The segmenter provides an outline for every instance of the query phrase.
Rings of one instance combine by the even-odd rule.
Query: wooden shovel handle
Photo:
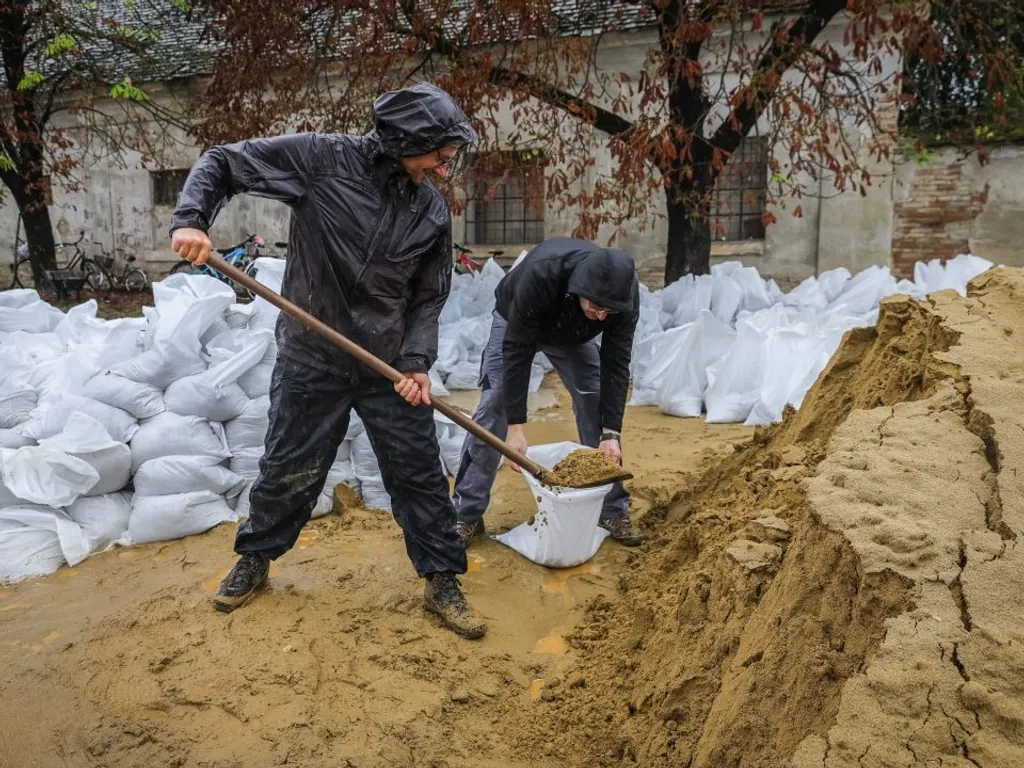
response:
[[[403,374],[350,340],[346,337],[229,263],[216,253],[212,253],[206,261],[209,266],[275,306],[307,327],[330,341],[345,352],[382,376],[396,383],[404,378]],[[551,485],[560,485],[557,477],[540,465],[514,449],[509,445],[460,411],[437,397],[432,397],[430,406],[496,450],[542,482]]]

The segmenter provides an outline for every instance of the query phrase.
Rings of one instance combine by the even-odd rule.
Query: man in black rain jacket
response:
[[[633,337],[639,314],[639,288],[632,257],[622,251],[602,248],[577,238],[551,237],[528,253],[498,284],[490,337],[481,359],[481,399],[473,419],[524,453],[528,445],[522,428],[527,419],[527,398],[532,362],[537,352],[545,353],[571,395],[580,443],[603,450],[611,460],[621,463],[621,429],[627,394]],[[483,531],[483,520],[500,461],[499,454],[470,434],[463,444],[462,459],[454,490],[459,534],[467,548],[475,536]],[[605,499],[599,524],[624,545],[638,545],[642,539],[628,520],[629,495],[621,483],[615,484]]]
[[[279,352],[271,383],[270,422],[258,479],[251,490],[251,514],[236,535],[235,549],[241,558],[219,587],[213,605],[226,612],[243,605],[266,580],[270,562],[291,549],[309,518],[355,409],[364,422],[414,568],[426,581],[424,605],[457,633],[472,638],[483,636],[486,627],[466,604],[456,576],[466,571],[466,556],[458,538],[431,410],[419,405],[430,401],[428,372],[437,356],[438,318],[450,290],[452,262],[449,207],[427,173],[445,174],[461,148],[478,138],[466,116],[445,91],[425,83],[381,95],[373,104],[374,130],[363,136],[308,133],[253,140],[212,148],[192,167],[172,219],[172,249],[185,259],[202,264],[210,254],[209,228],[226,200],[241,193],[279,200],[291,208],[288,254],[282,290],[285,297],[405,374],[399,385],[380,377],[282,312],[276,330]]]

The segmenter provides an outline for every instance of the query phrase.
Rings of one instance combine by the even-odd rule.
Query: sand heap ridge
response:
[[[997,269],[973,281],[967,300],[951,292],[935,293],[926,304],[901,297],[884,300],[876,328],[851,331],[801,407],[698,477],[679,494],[652,530],[657,542],[621,583],[621,600],[597,599],[569,641],[579,654],[568,666],[545,680],[541,704],[522,723],[528,750],[545,749],[564,765],[723,766],[1024,766],[1024,632],[1018,619],[1024,606],[1024,556],[1015,549],[1024,527],[1024,434],[1019,405],[1024,394],[1024,347],[1015,336],[1024,325],[1024,271]]]

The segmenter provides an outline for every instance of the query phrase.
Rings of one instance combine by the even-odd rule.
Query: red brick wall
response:
[[[931,260],[936,258],[947,259],[969,251],[968,234],[971,222],[979,216],[988,200],[988,183],[976,189],[978,183],[969,175],[965,180],[964,163],[975,162],[972,158],[944,163],[937,158],[918,168],[909,184],[905,200],[894,202],[892,253],[892,272],[899,277],[912,277],[914,262]]]

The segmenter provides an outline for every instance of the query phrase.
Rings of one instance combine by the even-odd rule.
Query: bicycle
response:
[[[65,274],[78,270],[84,274],[86,284],[94,291],[98,292],[109,286],[109,278],[101,267],[92,259],[86,256],[80,245],[86,233],[81,229],[78,241],[56,243],[55,248],[61,256],[65,255],[66,249],[70,247],[74,249],[72,257],[66,264],[61,264],[58,257],[57,269]],[[24,288],[36,288],[27,246],[23,252],[17,254],[17,262],[14,269],[14,286]],[[52,280],[44,277],[42,288],[51,288]]]
[[[213,249],[219,254],[230,264],[246,272],[256,259],[261,255],[264,242],[262,237],[251,233],[247,238],[233,247]],[[241,288],[228,278],[205,264],[200,266],[186,260],[182,260],[171,269],[169,274],[204,274],[215,278],[231,286],[237,293]]]
[[[123,264],[120,273],[110,271],[115,262],[115,257],[105,252],[102,245],[99,245],[100,253],[95,258],[96,263],[104,273],[111,286],[115,289],[127,292],[144,292],[149,284],[148,276],[139,266],[133,266],[137,260],[135,256],[130,254],[123,257]]]
[[[461,274],[470,274],[481,271],[484,265],[472,258],[473,251],[456,242],[453,242],[453,248],[458,254],[455,260],[455,271]],[[504,254],[504,250],[500,249],[491,249],[488,252],[492,258],[496,258]]]

